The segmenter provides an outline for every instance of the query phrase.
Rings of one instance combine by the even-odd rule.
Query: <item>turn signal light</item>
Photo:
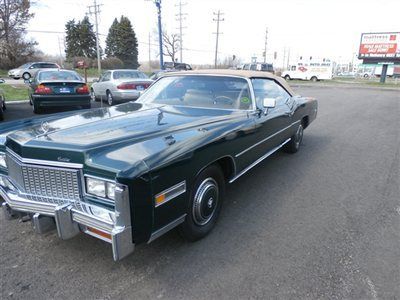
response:
[[[91,227],[87,227],[87,231],[88,231],[94,234],[107,239],[111,241],[112,237],[111,238],[111,234],[107,233],[97,229]]]
[[[40,84],[40,86],[39,84],[35,90],[35,93],[38,94],[50,94],[52,93],[52,89],[51,88],[46,86],[42,84]]]
[[[162,204],[163,202],[164,204],[165,198],[165,194],[160,194],[156,196],[155,201],[155,205],[158,206]]]

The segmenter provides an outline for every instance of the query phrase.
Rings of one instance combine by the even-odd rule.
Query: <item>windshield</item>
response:
[[[127,79],[148,78],[145,74],[137,71],[114,71],[113,74],[113,78],[116,79]]]
[[[39,81],[49,80],[60,81],[72,80],[75,81],[82,81],[81,77],[76,73],[75,72],[67,71],[61,71],[56,70],[52,71],[41,71],[39,74],[39,78],[38,76]]]
[[[197,107],[224,109],[237,109],[246,110],[250,109],[252,105],[249,86],[247,81],[242,78],[218,76],[195,76],[172,76],[164,77],[159,80],[140,98],[138,102]]]

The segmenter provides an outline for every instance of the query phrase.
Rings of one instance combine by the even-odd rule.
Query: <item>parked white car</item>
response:
[[[30,62],[32,63],[27,63],[15,69],[9,70],[8,72],[8,76],[12,78],[17,79],[23,78],[24,80],[28,80],[36,75],[37,72],[43,69],[59,69],[60,67],[58,64],[50,62]]]
[[[149,79],[147,75],[137,70],[123,69],[119,70],[112,70],[104,72],[100,78],[94,82],[91,88],[91,93],[93,101],[102,101],[106,100],[110,106],[117,102],[124,102],[138,99],[143,92],[152,84],[153,80]]]

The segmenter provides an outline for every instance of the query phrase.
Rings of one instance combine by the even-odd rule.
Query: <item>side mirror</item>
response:
[[[274,108],[276,106],[276,102],[275,98],[264,98],[263,101],[263,107],[268,109],[269,108]]]
[[[274,98],[264,98],[263,101],[263,105],[264,111],[263,109],[264,115],[267,115],[270,108],[274,108],[276,105],[276,99]]]

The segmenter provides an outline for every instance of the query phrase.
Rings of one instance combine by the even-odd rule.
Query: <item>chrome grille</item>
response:
[[[7,163],[9,175],[13,180],[25,194],[29,195],[32,200],[36,201],[62,204],[67,200],[77,200],[81,199],[80,170],[30,164],[25,164],[21,162],[15,157],[13,155],[7,154]]]

